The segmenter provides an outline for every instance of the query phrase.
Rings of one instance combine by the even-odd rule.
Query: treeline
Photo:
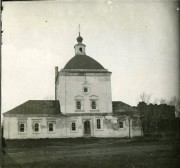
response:
[[[177,124],[175,116],[175,106],[165,104],[161,104],[157,105],[158,104],[147,104],[144,102],[139,102],[138,106],[137,107],[140,113],[141,127],[144,135],[153,134],[169,133],[167,134],[175,133],[177,130]]]

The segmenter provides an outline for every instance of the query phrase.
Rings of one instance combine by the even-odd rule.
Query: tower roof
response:
[[[104,69],[104,67],[102,65],[92,58],[86,55],[75,55],[73,58],[68,61],[64,68],[65,69]]]

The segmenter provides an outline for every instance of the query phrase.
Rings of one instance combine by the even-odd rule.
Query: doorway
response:
[[[91,121],[87,120],[85,121],[84,122],[84,135],[91,135],[91,127],[90,122]]]

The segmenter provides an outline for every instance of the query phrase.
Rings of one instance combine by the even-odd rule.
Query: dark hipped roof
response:
[[[138,112],[138,110],[136,108],[129,105],[120,101],[113,101],[112,104],[113,110],[113,114],[118,115],[123,114],[121,115],[128,114],[130,112],[134,114],[137,114]]]
[[[86,55],[75,55],[72,59],[71,58],[65,66],[64,69],[104,69],[104,67],[102,65],[92,58]]]
[[[4,113],[5,115],[8,114],[44,114],[57,115],[61,114],[60,109],[59,101],[55,100],[30,100],[26,102],[8,111]]]

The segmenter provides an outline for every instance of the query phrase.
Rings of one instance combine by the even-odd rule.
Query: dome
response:
[[[77,42],[80,42],[80,44],[83,40],[84,39],[80,36],[77,37]]]
[[[77,42],[80,43],[84,40],[83,39],[80,35],[80,32],[79,35],[77,38]]]
[[[86,55],[75,55],[72,59],[71,58],[65,66],[64,69],[104,69],[104,67],[102,65],[92,58]]]

